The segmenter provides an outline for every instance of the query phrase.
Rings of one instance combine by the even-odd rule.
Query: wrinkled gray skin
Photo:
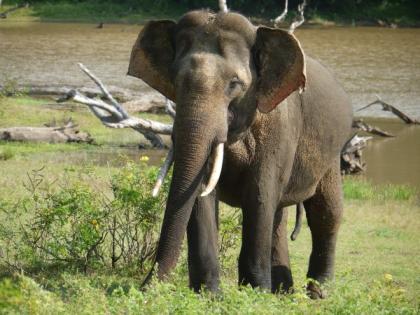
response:
[[[150,22],[145,26],[133,48],[128,74],[140,78],[177,103],[177,113],[174,125],[174,169],[156,258],[158,278],[164,279],[176,264],[184,235],[187,230],[190,285],[197,292],[203,287],[216,292],[219,286],[218,239],[218,201],[243,209],[242,246],[239,261],[239,283],[274,291],[289,290],[293,284],[289,261],[286,224],[287,214],[285,207],[303,201],[312,235],[312,249],[307,276],[321,282],[333,277],[334,261],[337,234],[342,213],[342,193],[339,160],[340,151],[350,133],[352,114],[351,105],[345,93],[329,72],[321,64],[304,54],[296,38],[282,30],[254,26],[244,17],[235,13],[213,13],[206,11],[192,11],[182,17],[178,23],[167,21]],[[209,158],[217,143],[225,143],[225,157],[221,176],[216,190],[206,197],[199,197],[211,170]],[[309,294],[315,298],[323,296],[317,285],[308,285]]]

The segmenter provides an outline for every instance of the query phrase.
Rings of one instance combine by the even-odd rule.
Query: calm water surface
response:
[[[90,86],[91,82],[81,73],[76,64],[82,62],[98,75],[109,86],[116,86],[134,90],[142,90],[149,89],[140,80],[126,76],[130,50],[142,26],[135,25],[107,25],[102,29],[97,29],[93,24],[36,23],[22,23],[5,21],[0,21],[0,84],[10,80],[15,80],[21,84],[72,86]],[[299,29],[296,33],[306,53],[318,59],[333,71],[348,92],[356,109],[373,101],[377,94],[384,100],[397,106],[411,116],[420,119],[420,29],[350,28],[334,28]],[[388,182],[410,184],[420,187],[420,126],[409,127],[400,122],[374,121],[384,129],[394,132],[398,136],[393,139],[374,139],[365,152],[368,169],[366,176],[376,182]],[[357,114],[372,117],[392,117],[388,113],[381,111],[379,105]]]

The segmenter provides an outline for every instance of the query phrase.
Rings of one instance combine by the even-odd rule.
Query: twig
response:
[[[420,124],[420,121],[417,120],[410,117],[398,109],[394,106],[384,102],[377,95],[377,100],[357,110],[358,111],[364,110],[365,109],[371,106],[376,104],[380,104],[382,106],[382,110],[391,112],[405,122],[405,123],[410,124]]]

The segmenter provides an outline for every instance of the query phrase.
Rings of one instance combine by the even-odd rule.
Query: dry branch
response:
[[[304,16],[304,12],[306,5],[307,5],[306,0],[302,0],[304,1],[302,3],[298,5],[298,14],[299,12],[298,18],[294,20],[292,24],[290,26],[288,31],[289,33],[293,33],[295,30],[297,28],[303,24],[305,20]]]
[[[151,142],[154,147],[164,147],[163,141],[158,134],[163,134],[170,135],[172,132],[172,125],[165,124],[151,120],[130,116],[117,100],[114,98],[101,81],[82,64],[79,64],[79,66],[85,74],[86,74],[92,79],[102,92],[104,97],[110,102],[108,103],[100,99],[92,98],[84,95],[76,90],[71,90],[62,98],[57,101],[61,102],[71,100],[88,106],[95,115],[105,126],[113,128],[131,128],[141,133]]]
[[[367,132],[372,134],[381,136],[386,137],[395,137],[395,136],[391,134],[376,127],[374,127],[364,122],[364,121],[360,119],[358,120],[354,120],[352,126],[354,128]]]
[[[166,99],[166,113],[174,119],[175,119],[176,114],[175,107],[175,103],[174,103],[168,99]]]
[[[226,0],[221,0],[217,1],[219,2],[219,10],[222,12],[227,13],[229,11],[227,5]]]
[[[362,161],[362,149],[367,146],[367,142],[373,138],[371,137],[361,137],[356,134],[348,140],[343,149],[341,153],[341,170],[342,174],[355,174],[360,173],[365,171],[366,164]]]
[[[417,120],[410,117],[404,113],[394,106],[384,102],[378,97],[377,96],[377,100],[357,110],[358,111],[364,110],[365,109],[371,106],[376,104],[380,104],[382,106],[382,110],[391,112],[392,113],[408,124],[420,124],[420,121]]]
[[[282,23],[287,15],[288,11],[288,0],[285,0],[285,7],[282,13],[277,18],[273,20],[274,26],[275,27],[279,27],[280,23]]]

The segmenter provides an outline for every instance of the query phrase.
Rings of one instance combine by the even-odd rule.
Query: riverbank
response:
[[[164,18],[177,19],[190,9],[185,5],[176,5],[166,1],[155,3],[139,4],[135,7],[125,4],[106,2],[88,1],[77,3],[77,4],[64,1],[56,3],[36,3],[26,8],[22,8],[8,15],[8,19],[23,21],[66,22],[93,23],[117,23],[144,24],[147,20]],[[389,7],[374,7],[364,10],[348,13],[332,12],[315,10],[309,7],[305,13],[306,19],[305,26],[365,26],[400,27],[420,27],[420,20],[418,16],[407,8],[400,6],[393,9]],[[246,15],[251,17],[255,22],[265,24],[276,16],[270,16],[265,13],[250,12],[238,10]],[[7,5],[2,6],[0,12],[6,11],[14,6],[14,1],[6,1]],[[289,24],[296,13],[292,8],[286,20]],[[280,15],[282,8],[278,8]],[[216,10],[214,5],[211,9]]]

